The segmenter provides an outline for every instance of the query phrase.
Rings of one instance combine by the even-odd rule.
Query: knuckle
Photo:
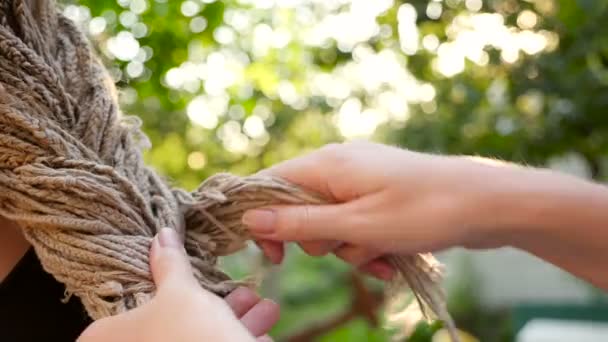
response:
[[[348,254],[342,253],[343,252],[339,252],[335,254],[337,255],[336,256],[343,261],[349,264],[355,265],[356,267],[356,263],[355,263],[353,258]]]
[[[318,257],[327,255],[329,251],[327,247],[325,245],[317,243],[312,243],[308,244],[304,243],[300,244],[301,248],[309,255]]]
[[[328,254],[328,251],[318,248],[314,248],[306,252],[311,256],[319,257],[324,256]]]
[[[362,248],[356,247],[347,247],[337,252],[336,255],[337,256],[344,261],[355,266],[361,266],[365,264],[371,260],[375,257],[375,253],[371,251]]]
[[[310,206],[308,205],[304,205],[299,211],[298,209],[297,221],[296,219],[292,228],[292,231],[295,236],[302,236],[306,227],[309,226],[310,220]]]

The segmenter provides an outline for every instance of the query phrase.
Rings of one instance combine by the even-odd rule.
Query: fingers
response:
[[[373,260],[359,268],[360,270],[373,276],[384,281],[388,281],[392,280],[395,275],[395,269],[386,261],[382,259]]]
[[[239,287],[233,291],[227,296],[226,295],[225,300],[237,317],[238,318],[242,317],[251,309],[260,302],[261,298],[253,291],[247,288],[243,287]]]
[[[364,223],[365,217],[357,214],[357,201],[338,204],[320,205],[276,206],[246,211],[242,218],[243,223],[256,238],[260,239],[289,241],[342,240],[348,241],[358,233],[358,228]]]
[[[309,255],[314,256],[322,256],[326,255],[342,245],[342,243],[337,241],[309,241],[307,242],[303,242],[299,243],[300,247]]]
[[[163,228],[153,240],[150,256],[150,264],[153,277],[155,284],[159,288],[173,284],[178,286],[182,286],[186,284],[197,284],[193,275],[190,263],[182,243],[174,230],[169,228]]]
[[[378,253],[370,252],[366,252],[361,248],[357,248],[351,247],[336,252],[341,259],[356,266],[360,265],[359,270],[369,274],[379,279],[387,281],[391,280],[395,274],[395,270],[386,260],[377,257]],[[300,247],[309,255],[314,256],[324,256],[335,251],[344,244],[338,241],[310,241],[299,243]],[[273,263],[277,264],[281,263],[284,256],[284,247],[282,242],[278,242],[264,240],[256,242],[264,252],[264,253]]]
[[[350,245],[345,245],[333,251],[335,255],[346,262],[356,267],[359,267],[381,256],[382,253],[368,249],[363,248],[358,246]]]
[[[335,255],[344,261],[358,268],[362,271],[370,274],[382,280],[391,280],[394,275],[394,269],[388,262],[381,258],[382,254],[381,252],[376,251],[352,245],[345,245],[333,251]]]
[[[332,252],[345,261],[359,268],[360,271],[367,273],[379,279],[387,281],[391,280],[395,274],[394,268],[385,260],[379,257],[381,253],[367,250],[360,247],[355,247],[351,245],[343,245],[343,243],[338,241],[307,241],[299,243],[300,247],[309,255],[314,256],[324,256]],[[256,242],[264,252],[264,253],[274,264],[280,264],[284,256],[284,247],[282,242],[263,240]]]
[[[264,336],[261,336],[257,338],[257,342],[272,342],[274,341],[271,337],[267,335],[262,335]]]
[[[275,303],[266,299],[262,300],[256,293],[249,289],[244,287],[239,287],[227,296],[225,300],[244,326],[249,330],[252,335],[266,338],[270,338],[265,335],[279,319],[279,306]]]
[[[267,240],[257,240],[256,243],[270,261],[275,264],[280,264],[284,257],[284,246],[282,242],[279,242]]]
[[[343,245],[343,243],[336,241],[313,241],[300,243],[301,248],[308,254],[312,256],[322,256],[331,252],[344,261],[357,267],[364,272],[386,281],[390,280],[394,277],[395,270],[387,261],[380,257],[382,253],[351,245]]]
[[[271,300],[265,299],[257,304],[246,313],[241,319],[242,324],[249,330],[251,334],[257,337],[263,335],[269,331],[278,320],[280,311],[279,306]]]

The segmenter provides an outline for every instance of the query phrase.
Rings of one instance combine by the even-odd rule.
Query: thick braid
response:
[[[39,257],[45,270],[66,285],[67,292],[79,296],[91,317],[98,318],[119,313],[147,302],[154,290],[148,263],[148,251],[152,238],[161,227],[174,227],[186,239],[184,220],[176,194],[157,174],[144,165],[139,141],[143,135],[139,129],[138,121],[121,118],[112,85],[102,64],[93,56],[84,37],[69,20],[59,14],[52,1],[15,1],[0,1],[0,153],[0,214],[18,222]],[[227,294],[235,283],[215,267],[216,257],[195,241],[186,241],[196,275],[203,286],[220,294]],[[188,201],[193,199],[183,191],[180,196]]]
[[[202,286],[220,295],[229,293],[237,284],[216,267],[216,257],[238,251],[250,237],[241,223],[241,216],[245,210],[272,204],[325,204],[325,199],[278,179],[255,175],[243,178],[227,174],[219,174],[207,180],[192,194],[171,187],[158,175],[144,164],[141,150],[146,140],[136,119],[123,117],[119,111],[113,86],[103,66],[92,53],[85,38],[70,21],[60,14],[51,0],[0,0],[0,215],[17,222],[34,248],[45,270],[66,286],[66,291],[79,297],[91,317],[95,319],[120,313],[146,303],[155,292],[148,263],[148,252],[152,239],[163,226],[178,230],[188,253],[194,274]],[[390,259],[419,300],[452,327],[441,290],[438,264],[429,254]]]

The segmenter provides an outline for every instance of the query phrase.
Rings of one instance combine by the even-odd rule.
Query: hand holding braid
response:
[[[185,242],[195,275],[203,287],[222,295],[231,291],[235,285],[225,274],[215,268],[216,256],[207,247],[207,239],[193,241],[184,223],[183,208],[193,201],[190,194],[170,187],[153,171],[144,165],[141,152],[145,138],[134,120],[126,120],[119,112],[112,84],[103,66],[92,54],[84,37],[67,18],[58,13],[53,0],[1,0],[0,5],[0,214],[17,222],[36,251],[45,270],[66,285],[67,293],[79,296],[89,314],[94,319],[121,313],[148,301],[155,292],[147,260],[152,239],[161,227],[174,227]]]
[[[228,174],[218,174],[207,180],[193,194],[195,202],[191,204],[185,214],[188,230],[187,235],[191,236],[192,241],[200,241],[210,238],[207,248],[217,255],[229,254],[241,248],[243,243],[252,237],[251,232],[244,225],[242,217],[244,212],[252,209],[273,207],[294,208],[304,205],[310,207],[339,206],[320,193],[312,192],[275,176],[260,174],[242,178]],[[445,322],[453,334],[454,326],[445,306],[445,299],[440,284],[442,276],[441,266],[432,255],[414,253],[410,256],[391,255],[386,258],[399,273],[392,281],[399,287],[409,286],[415,295],[423,311],[427,308]],[[285,239],[271,234],[255,235],[264,238]],[[300,235],[292,233],[288,238],[297,240]]]
[[[152,170],[144,165],[141,150],[146,141],[135,120],[123,117],[119,111],[112,85],[103,66],[92,54],[84,37],[69,20],[59,14],[52,0],[0,0],[0,214],[18,223],[27,239],[34,247],[45,270],[66,286],[67,293],[78,295],[92,319],[96,319],[121,313],[149,302],[155,291],[149,267],[148,253],[152,239],[162,227],[173,227],[184,242],[195,277],[202,287],[221,295],[229,293],[237,285],[216,268],[216,256],[235,252],[249,236],[240,219],[245,210],[272,204],[318,204],[327,201],[279,179],[262,176],[239,178],[228,175],[218,175],[208,180],[193,194],[172,188]],[[436,262],[430,256],[414,255],[410,257],[396,258],[394,262],[419,298],[444,319],[449,319],[443,305]]]

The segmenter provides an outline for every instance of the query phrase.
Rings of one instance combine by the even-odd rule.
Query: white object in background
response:
[[[594,300],[588,284],[557,267],[527,253],[513,248],[505,248],[483,251],[469,251],[458,248],[437,255],[440,261],[445,262],[447,273],[446,285],[465,283],[471,285],[475,296],[483,308],[488,310],[509,308],[519,304],[551,303],[568,304],[587,304]]]
[[[574,341],[595,342],[603,342],[608,341],[608,323],[569,320],[547,319],[533,319],[525,325],[516,337],[516,342],[570,342]]]

